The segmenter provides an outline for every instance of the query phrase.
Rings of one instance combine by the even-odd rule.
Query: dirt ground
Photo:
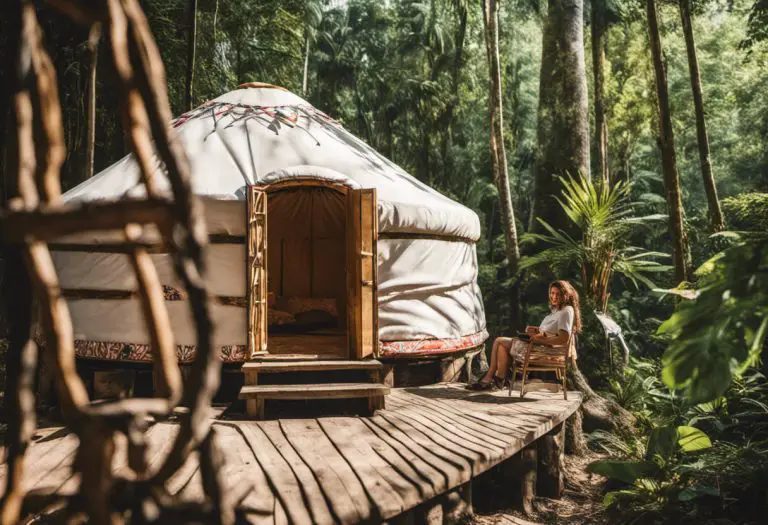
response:
[[[469,523],[479,525],[542,525],[557,524],[590,525],[603,525],[610,522],[601,504],[603,495],[601,491],[604,478],[586,473],[585,468],[590,462],[603,458],[594,452],[582,457],[565,456],[565,469],[566,487],[563,497],[559,500],[544,498],[536,498],[534,505],[537,513],[533,516],[525,516],[520,512],[509,509],[491,513],[477,513]]]

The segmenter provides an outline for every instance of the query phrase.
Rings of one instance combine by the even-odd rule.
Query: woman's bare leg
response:
[[[512,338],[499,338],[499,351],[497,352],[496,373],[497,376],[502,378],[506,376],[510,361],[510,352],[513,342]]]
[[[489,369],[481,381],[484,382],[490,382],[494,376],[502,378],[505,377],[509,361],[509,350],[512,344],[512,338],[504,337],[499,337],[494,340],[491,355],[489,361]]]
[[[497,356],[499,352],[499,347],[501,338],[496,338],[493,343],[492,350],[489,361],[489,369],[481,380],[481,382],[490,382],[496,371]]]

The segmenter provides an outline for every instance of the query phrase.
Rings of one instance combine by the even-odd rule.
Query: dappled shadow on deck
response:
[[[242,518],[253,523],[339,523],[380,522],[462,484],[514,454],[564,420],[579,407],[580,396],[574,391],[566,402],[560,393],[532,392],[521,400],[517,392],[472,393],[454,383],[415,388],[393,389],[387,400],[387,408],[370,418],[350,416],[275,420],[258,422],[238,419],[219,410],[213,414],[213,427],[226,456],[226,478],[233,485],[248,481],[254,488],[244,502]],[[79,482],[69,471],[77,446],[76,438],[62,429],[50,428],[41,431],[29,454],[28,488],[51,488],[71,493]],[[200,500],[203,496],[200,471],[195,455],[191,455],[178,472],[168,481],[168,489],[184,498]],[[148,432],[150,466],[156,469],[169,450],[179,428],[173,421],[156,423]],[[125,446],[119,447],[112,467],[121,474],[129,475]]]

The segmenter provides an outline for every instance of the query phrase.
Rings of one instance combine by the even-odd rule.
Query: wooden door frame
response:
[[[261,300],[253,294],[251,270],[255,254],[252,250],[254,246],[251,241],[252,195],[254,191],[264,192],[266,199],[266,208],[268,208],[269,194],[283,190],[310,188],[324,188],[339,192],[345,197],[345,203],[350,190],[362,189],[339,181],[332,181],[310,176],[299,176],[288,179],[260,185],[247,185],[246,190],[246,265],[247,277],[246,282],[247,312],[247,336],[248,354],[251,358],[260,353],[269,354],[267,330],[267,295],[266,284],[269,273],[267,266],[267,252],[268,224],[266,216],[264,222],[264,256],[263,280],[265,284]],[[375,320],[373,338],[374,356],[378,354],[378,305],[377,286],[378,280],[377,249],[374,241],[373,266],[374,292],[373,300]],[[263,349],[254,348],[257,338],[252,335],[258,327],[253,327],[254,319],[252,313],[257,309],[259,304],[263,304],[263,312],[264,322],[262,326]],[[351,345],[348,332],[345,337],[346,345],[345,351],[348,358],[354,359],[357,352],[356,348]],[[346,331],[349,332],[348,322],[345,320]],[[345,311],[350,311],[350,305],[346,304]],[[352,270],[348,266],[347,273]]]

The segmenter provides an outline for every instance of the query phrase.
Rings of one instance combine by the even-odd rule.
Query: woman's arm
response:
[[[568,342],[569,334],[565,330],[560,330],[558,335],[549,335],[545,333],[536,334],[531,337],[531,339],[534,343],[549,346],[557,346],[564,345]]]

